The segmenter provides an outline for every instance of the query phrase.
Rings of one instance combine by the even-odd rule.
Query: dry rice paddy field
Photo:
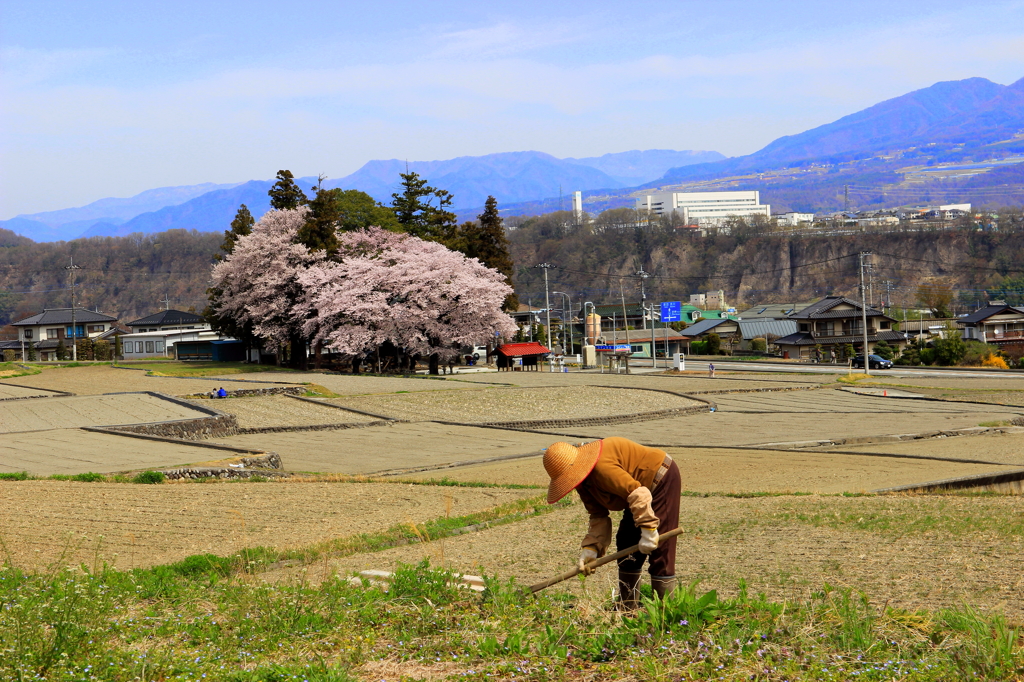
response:
[[[677,572],[682,580],[731,600],[749,592],[798,610],[831,590],[864,596],[866,613],[938,623],[946,609],[970,609],[1024,627],[1024,496],[961,491],[930,494],[875,494],[874,489],[983,475],[1014,475],[1024,469],[1024,412],[1014,401],[972,401],[979,392],[1016,396],[1024,379],[896,377],[869,385],[893,389],[893,396],[861,395],[840,389],[835,376],[737,373],[710,380],[704,376],[496,373],[433,379],[345,376],[310,373],[228,375],[206,379],[158,377],[104,366],[49,370],[0,384],[0,439],[0,471],[46,475],[157,469],[238,456],[239,451],[277,453],[290,477],[250,480],[207,480],[141,485],[126,481],[0,480],[0,538],[9,568],[49,575],[63,567],[109,565],[123,571],[172,565],[195,556],[244,557],[259,547],[260,562],[235,565],[237,588],[320,600],[358,570],[395,570],[427,560],[433,566],[527,585],[574,566],[587,515],[578,501],[546,506],[540,451],[552,442],[621,435],[668,450],[684,476]],[[399,655],[401,634],[355,646],[353,629],[290,646],[289,652],[251,660],[236,652],[235,669],[251,677],[221,677],[199,660],[236,647],[206,629],[208,639],[128,638],[125,651],[167,651],[163,679],[191,679],[184,669],[213,673],[208,679],[252,680],[301,679],[512,679],[513,667],[482,666],[477,640],[469,641],[471,664],[451,664],[465,652],[450,624],[438,624],[450,643],[425,645],[431,634],[416,634],[418,654]],[[133,390],[184,396],[224,383],[227,389],[282,386],[284,381],[320,385],[338,396],[310,402],[280,395],[193,402],[234,416],[239,427],[275,432],[216,435],[197,441],[88,432],[77,427],[98,424],[159,424],[201,418],[186,406],[139,393],[123,396],[101,395]],[[556,620],[576,616],[610,632],[620,625],[608,608],[615,570],[607,567],[586,580],[573,579],[547,589],[545,610],[561,603]],[[637,672],[611,655],[608,669],[564,658],[553,662],[539,647],[524,655],[532,667],[515,679],[683,679],[680,667]],[[783,675],[724,665],[734,679],[835,679],[806,661]],[[189,618],[233,620],[211,595],[211,606],[189,601]],[[307,668],[313,654],[349,671],[346,677],[315,676]],[[421,620],[439,614],[399,601],[388,605],[384,621],[413,609]],[[485,423],[559,419],[558,427],[515,429]],[[1004,668],[963,668],[951,662],[948,671],[973,670],[980,679],[1011,679]],[[144,679],[134,657],[111,679]],[[694,407],[703,412],[652,416],[651,412]],[[300,637],[301,626],[279,626],[280,637]],[[543,616],[539,621],[515,625],[524,632],[543,631]],[[77,397],[29,397],[45,391],[68,391]],[[666,652],[679,667],[685,655],[666,644]],[[902,630],[891,641],[920,641]],[[894,398],[907,392],[940,400]],[[267,674],[275,665],[298,676]],[[1018,644],[1007,660],[1024,661]],[[843,653],[872,650],[846,643]],[[828,614],[814,627],[831,628]],[[513,661],[498,649],[493,660]]]

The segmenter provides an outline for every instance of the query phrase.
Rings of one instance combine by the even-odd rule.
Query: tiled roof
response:
[[[816,338],[807,332],[798,332],[778,339],[774,342],[779,345],[812,345],[819,344],[823,345],[852,344],[863,343],[863,335],[828,337],[820,337]],[[881,340],[902,342],[906,340],[901,332],[887,330],[868,336],[868,343],[877,342]]]
[[[680,332],[681,336],[686,337],[694,337],[709,331],[720,325],[730,322],[738,322],[734,320],[724,319],[703,319],[686,328]]]
[[[164,310],[159,312],[127,323],[130,326],[167,325],[192,324],[205,322],[201,316],[192,312],[173,310]]]
[[[539,355],[543,355],[551,352],[546,347],[536,342],[520,343],[506,344],[498,347],[497,352],[506,357],[517,357]]]
[[[987,306],[971,314],[957,320],[958,323],[967,324],[975,324],[988,318],[994,315],[1010,312],[1018,313],[1024,315],[1024,307],[1015,307],[1007,305],[997,305],[995,306]]]
[[[47,309],[36,315],[11,323],[15,326],[32,326],[53,324],[54,325],[66,325],[71,323],[72,313],[71,308],[63,308],[59,309]],[[75,308],[75,323],[80,324],[100,322],[112,323],[118,321],[115,317],[82,308]]]

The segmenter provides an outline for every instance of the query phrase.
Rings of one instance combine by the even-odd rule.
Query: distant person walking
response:
[[[708,368],[709,378],[714,378],[715,376],[715,367],[713,363],[709,363]]]
[[[833,348],[831,349],[830,350],[830,359],[832,364],[836,364],[837,359],[835,349]]]

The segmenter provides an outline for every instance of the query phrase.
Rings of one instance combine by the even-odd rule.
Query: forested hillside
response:
[[[66,242],[37,243],[0,228],[0,325],[41,311],[45,307],[70,307],[69,273],[65,268],[73,260],[77,270],[77,302],[82,306],[118,316],[124,322],[155,312],[163,307],[166,296],[171,308],[202,310],[205,305],[211,265],[223,239],[223,233],[202,233],[194,231],[172,230],[151,235],[132,235],[125,237],[97,237]]]
[[[655,222],[640,230],[627,221],[617,223],[602,216],[590,225],[574,225],[567,211],[528,221],[510,234],[516,269],[516,286],[520,301],[544,304],[544,272],[531,266],[549,262],[549,290],[568,293],[578,308],[579,301],[613,302],[624,296],[626,300],[639,300],[641,279],[634,274],[641,269],[651,275],[644,280],[648,301],[686,300],[689,294],[722,288],[730,304],[739,306],[767,302],[804,301],[831,293],[854,295],[858,289],[857,254],[863,250],[875,253],[872,281],[876,303],[887,290],[893,305],[916,305],[920,286],[950,288],[962,310],[999,292],[1000,286],[1020,287],[1024,280],[1024,224],[1019,213],[1006,215],[1001,231],[980,232],[976,228],[935,231],[917,231],[798,237],[766,234],[747,224],[731,233],[697,237]]]

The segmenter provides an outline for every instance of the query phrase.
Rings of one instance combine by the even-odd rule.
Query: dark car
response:
[[[868,356],[870,369],[891,369],[894,363],[878,355],[872,354]],[[858,355],[852,359],[852,367],[864,367],[864,355]]]

